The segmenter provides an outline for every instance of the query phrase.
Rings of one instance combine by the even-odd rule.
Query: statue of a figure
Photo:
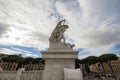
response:
[[[65,24],[65,20],[63,20],[59,22],[58,23],[56,27],[53,31],[49,39],[50,43],[59,42],[61,42],[62,38],[64,43],[65,43],[65,39],[63,34],[68,27],[68,25],[61,24],[64,22]]]

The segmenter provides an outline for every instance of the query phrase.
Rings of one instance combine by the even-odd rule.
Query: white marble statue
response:
[[[61,48],[61,49],[65,48],[63,49],[71,49],[75,46],[70,44],[71,43],[66,43],[65,37],[64,36],[64,32],[65,32],[68,27],[69,29],[69,26],[67,25],[65,25],[65,20],[63,20],[59,22],[58,23],[55,28],[51,34],[50,39],[49,37],[50,48],[48,49],[54,49],[52,48],[56,49],[56,50]],[[62,42],[62,40],[63,40],[63,41]]]
[[[63,22],[65,22],[65,20],[61,20],[63,21],[58,22],[57,26],[56,26],[51,35],[49,39],[50,43],[61,42],[62,38],[64,43],[65,43],[65,39],[63,34],[69,26],[67,25],[62,25]]]

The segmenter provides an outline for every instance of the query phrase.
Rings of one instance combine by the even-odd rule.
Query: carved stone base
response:
[[[49,49],[47,50],[74,50],[72,48],[75,46],[68,43],[58,42],[56,43],[50,43]]]
[[[75,59],[77,58],[77,54],[78,52],[77,51],[67,50],[47,50],[49,51],[44,51],[42,52],[43,56],[43,57],[45,60],[45,70],[43,74],[43,80],[64,80],[64,68],[74,69],[75,67]]]

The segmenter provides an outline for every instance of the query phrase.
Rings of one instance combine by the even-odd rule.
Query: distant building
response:
[[[115,60],[111,61],[111,65],[113,69],[116,76],[116,77],[120,78],[120,58],[119,56],[118,60]],[[108,74],[113,75],[109,66],[107,65],[109,64],[104,63],[103,66],[106,74]]]
[[[12,62],[6,62],[2,61],[3,56],[4,57],[7,57],[9,55],[1,53],[0,54],[0,69],[2,69],[4,71],[15,71],[19,68],[23,68],[27,71],[38,70],[44,70],[45,65],[40,63],[32,64],[33,63],[29,64],[23,65],[21,67],[18,63]],[[22,54],[17,55],[20,57],[22,57]]]

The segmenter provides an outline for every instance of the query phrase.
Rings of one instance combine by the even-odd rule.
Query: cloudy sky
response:
[[[49,42],[48,40],[50,35],[52,31],[60,20],[65,19],[67,24],[69,25],[69,29],[64,34],[66,38],[67,42],[72,43],[70,44],[75,44],[75,49],[79,50],[79,58],[82,58],[87,56],[92,55],[98,56],[104,53],[113,53],[118,55],[120,52],[120,0],[0,0],[0,53],[11,54],[23,54],[24,57],[30,56],[35,57],[41,57],[40,51],[45,50],[49,47]]]

